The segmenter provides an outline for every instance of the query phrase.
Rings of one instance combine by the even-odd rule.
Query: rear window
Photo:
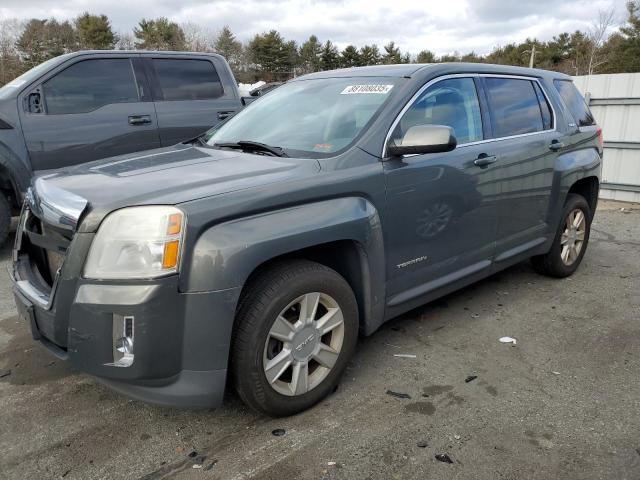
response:
[[[571,113],[575,120],[578,126],[589,126],[595,124],[595,120],[584,99],[571,80],[554,80],[554,84],[564,103]]]
[[[532,81],[523,79],[488,77],[485,82],[490,109],[494,137],[504,137],[542,131],[551,128],[550,112],[540,102],[537,92]]]
[[[153,59],[153,64],[159,81],[161,100],[169,101],[188,100],[202,100],[218,98],[223,94],[222,86],[217,72],[214,66],[210,61],[204,60],[158,59]]]
[[[133,70],[129,59],[99,59],[81,61],[70,66],[43,84],[43,88],[47,114],[73,114],[90,112],[109,104],[119,103],[138,102],[138,93]]]

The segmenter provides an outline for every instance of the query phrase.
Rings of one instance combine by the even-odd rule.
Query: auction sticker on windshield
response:
[[[344,95],[355,94],[386,94],[394,87],[391,85],[371,84],[373,85],[351,85],[346,87],[340,94]]]

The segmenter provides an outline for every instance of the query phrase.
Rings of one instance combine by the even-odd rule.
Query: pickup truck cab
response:
[[[241,100],[233,74],[224,58],[214,54],[177,52],[105,51],[81,51],[54,58],[32,69],[0,89],[0,245],[8,233],[12,210],[19,209],[33,172],[60,168],[112,156],[171,145],[200,135],[241,108]]]
[[[572,275],[584,256],[598,196],[602,149],[601,132],[569,77],[558,73],[516,67],[458,64],[376,66],[316,73],[295,79],[260,98],[232,118],[192,142],[86,164],[37,178],[29,191],[17,234],[12,272],[18,309],[37,339],[53,353],[119,391],[142,400],[177,406],[220,406],[228,382],[249,406],[271,415],[289,415],[312,406],[333,390],[355,349],[358,335],[369,335],[388,319],[529,258],[540,272],[557,277]]]

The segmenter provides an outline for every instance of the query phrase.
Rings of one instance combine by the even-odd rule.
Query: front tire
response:
[[[243,401],[253,409],[274,416],[289,416],[309,408],[329,394],[337,384],[355,349],[358,335],[358,309],[354,294],[345,279],[332,269],[311,261],[292,261],[279,264],[261,274],[250,284],[237,312],[231,356],[231,373],[235,387]]]
[[[531,259],[534,268],[542,274],[554,277],[563,278],[572,275],[580,265],[588,244],[592,216],[589,205],[583,196],[576,194],[569,194],[565,203],[562,216],[562,220],[551,248],[547,254],[536,256]]]

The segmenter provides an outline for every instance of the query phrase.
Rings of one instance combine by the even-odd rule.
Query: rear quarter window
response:
[[[578,126],[589,126],[595,124],[595,120],[584,99],[571,80],[554,80],[554,85],[561,97],[565,105],[569,110],[574,118]]]

